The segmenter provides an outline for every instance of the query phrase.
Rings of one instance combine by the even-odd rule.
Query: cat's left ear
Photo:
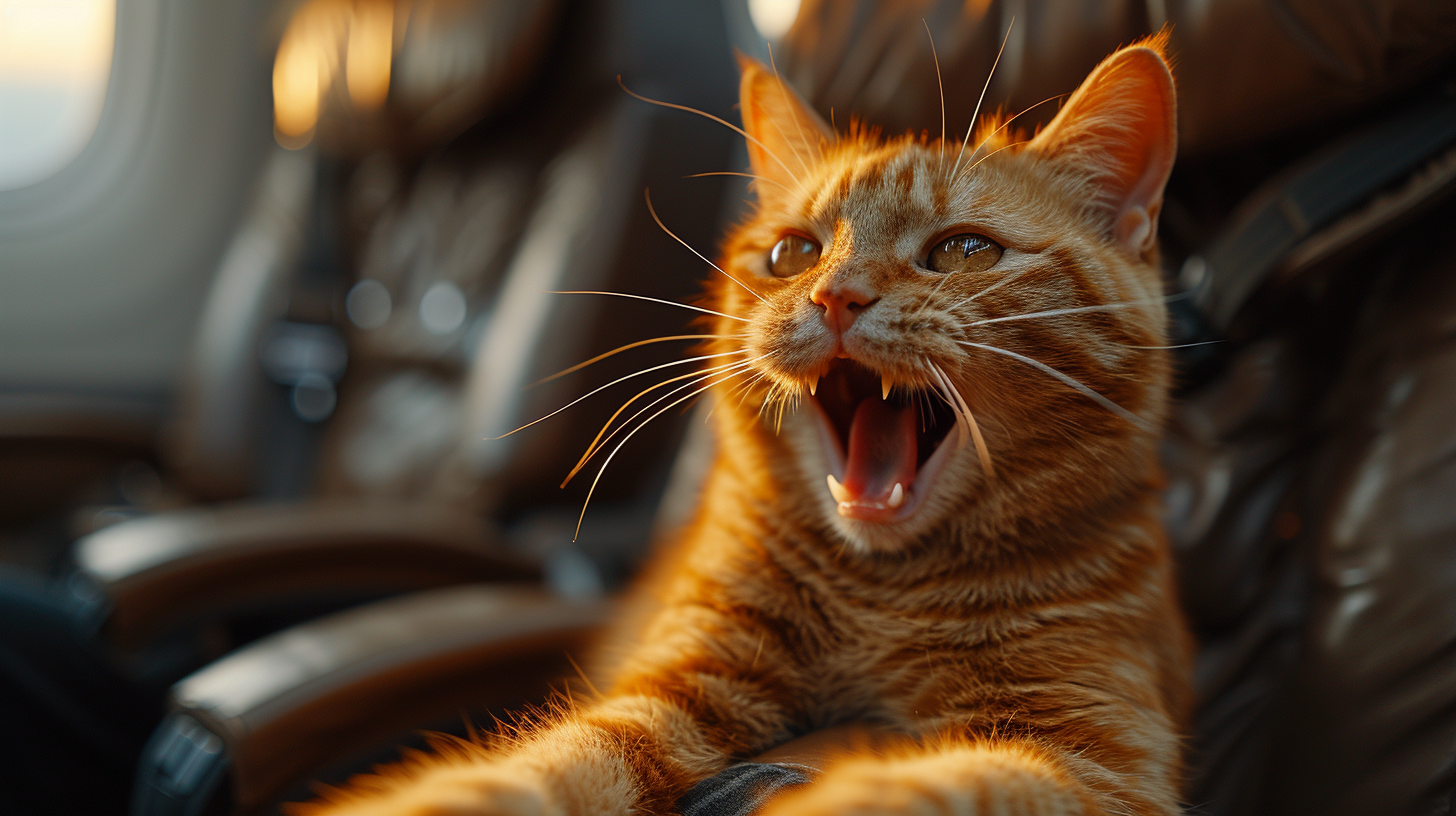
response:
[[[740,86],[740,107],[745,130],[749,136],[747,145],[753,173],[768,180],[768,184],[754,184],[760,201],[773,198],[797,187],[801,176],[819,160],[826,145],[835,141],[835,134],[817,113],[765,65],[740,53],[738,59],[742,75]]]
[[[1034,151],[1065,161],[1088,175],[1094,189],[1095,200],[1116,242],[1134,257],[1141,257],[1154,248],[1164,189],[1176,156],[1176,98],[1172,75],[1164,56],[1167,40],[1166,33],[1120,50],[1099,63],[1049,125],[1031,141]]]

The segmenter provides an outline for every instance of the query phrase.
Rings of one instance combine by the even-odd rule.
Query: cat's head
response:
[[[744,58],[740,99],[758,207],[728,240],[709,306],[730,316],[718,320],[719,350],[740,352],[721,360],[718,410],[730,412],[728,445],[757,446],[786,507],[862,551],[892,551],[932,531],[980,514],[1058,517],[1148,480],[1154,430],[1162,421],[1169,376],[1163,293],[1156,263],[1156,224],[1176,145],[1174,87],[1159,39],[1117,51],[1093,71],[1048,126],[1029,140],[991,120],[967,144],[909,136],[885,140],[859,127],[838,135],[765,66]]]

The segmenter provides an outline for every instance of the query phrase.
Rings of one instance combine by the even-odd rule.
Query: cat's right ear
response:
[[[742,75],[740,86],[740,106],[745,130],[748,135],[747,146],[753,173],[768,181],[754,183],[760,201],[774,198],[798,187],[800,179],[822,156],[824,148],[836,138],[832,129],[785,83],[763,64],[740,53],[738,59]]]
[[[1032,148],[1046,156],[1062,159],[1085,174],[1091,183],[1091,203],[1117,243],[1133,256],[1145,256],[1155,245],[1163,194],[1176,154],[1176,98],[1173,80],[1165,55],[1169,36],[1166,31],[1116,52],[1096,67],[1048,126],[1032,140]]]

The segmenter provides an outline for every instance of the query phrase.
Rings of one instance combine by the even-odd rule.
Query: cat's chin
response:
[[[818,486],[821,510],[833,531],[854,550],[867,553],[898,551],[932,530],[941,519],[955,491],[941,481],[953,469],[952,463],[962,452],[953,434],[941,441],[931,455],[919,469],[910,489],[905,492],[899,508],[867,506],[840,501],[834,490]],[[842,472],[843,458],[821,412],[811,411],[820,414],[811,420],[819,449],[824,451],[830,479]]]

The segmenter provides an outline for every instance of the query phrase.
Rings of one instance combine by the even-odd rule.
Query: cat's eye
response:
[[[820,257],[821,247],[815,242],[800,235],[785,235],[771,250],[769,258],[769,268],[773,275],[782,278],[793,277],[813,267]]]
[[[940,241],[932,249],[926,261],[926,269],[944,274],[957,273],[975,273],[989,268],[999,261],[1003,251],[1002,247],[984,236],[976,234],[960,234]]]

